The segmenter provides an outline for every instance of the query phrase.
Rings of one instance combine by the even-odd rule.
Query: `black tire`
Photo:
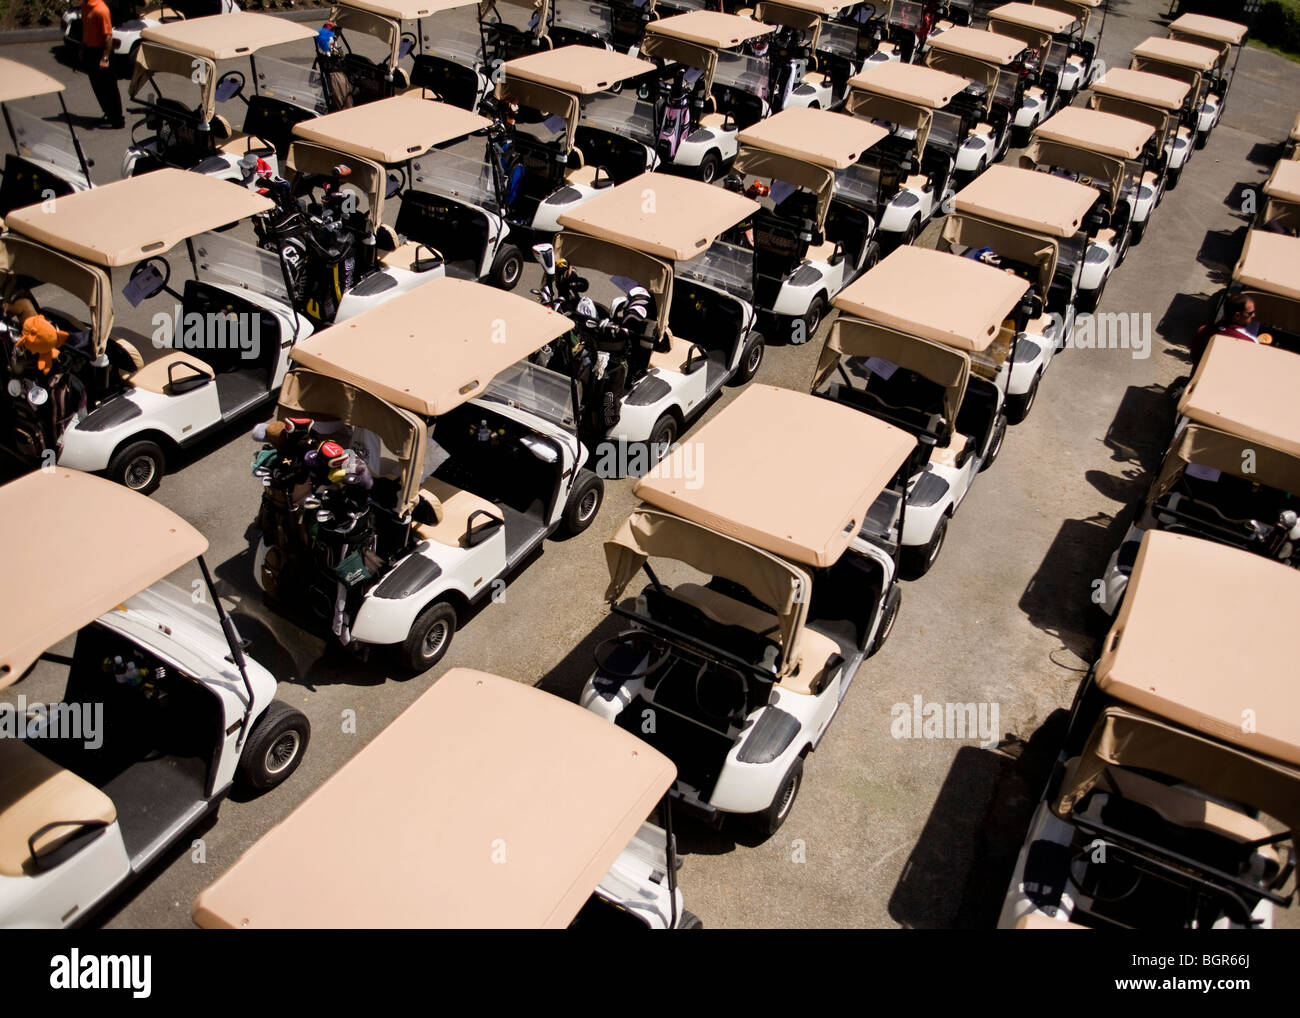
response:
[[[877,632],[867,656],[874,656],[885,644],[892,632],[900,609],[902,592],[900,586],[894,585],[887,596],[880,623]]]
[[[501,247],[493,263],[490,273],[490,281],[492,285],[507,291],[513,290],[517,285],[522,275],[524,261],[523,256],[519,248],[513,244],[507,243]]]
[[[1042,376],[1040,372],[1035,375],[1027,392],[1021,395],[1008,395],[1006,403],[1006,417],[1011,424],[1018,424],[1024,421],[1035,403],[1039,385]]]
[[[989,451],[979,468],[981,472],[991,467],[998,457],[1003,447],[1008,425],[1008,417],[1004,414],[999,417],[990,440]]]
[[[1147,221],[1132,224],[1130,231],[1130,247],[1140,243],[1145,233],[1149,220],[1149,216]]]
[[[875,241],[869,242],[869,244],[862,263],[862,274],[875,267],[879,262],[881,254],[881,250],[880,245]]]
[[[897,246],[909,246],[915,241],[920,231],[920,224],[919,217],[913,217],[908,226],[902,235]]]
[[[680,432],[680,428],[677,418],[671,413],[665,413],[656,421],[647,443],[648,449],[648,464],[655,465],[661,457],[660,450],[671,448]]]
[[[307,717],[300,711],[278,700],[273,700],[255,724],[244,745],[236,771],[236,779],[243,788],[253,791],[263,792],[275,787],[288,778],[300,764],[310,740],[311,728]]]
[[[1165,187],[1166,191],[1175,189],[1177,185],[1184,167],[1181,166],[1176,169],[1170,168],[1167,173]]]
[[[775,834],[788,818],[801,786],[804,763],[802,756],[796,758],[778,786],[771,803],[764,811],[746,816],[747,825],[760,837],[766,839]]]
[[[683,910],[679,916],[676,928],[683,930],[694,930],[703,929],[704,925],[701,919],[693,913],[688,910]]]
[[[562,519],[562,527],[568,535],[575,536],[586,530],[595,519],[603,502],[604,492],[604,481],[590,470],[584,468],[580,470],[568,497]]]
[[[1208,141],[1209,132],[1202,132],[1198,130],[1195,137],[1194,145],[1196,149],[1204,149]]]
[[[1109,277],[1109,273],[1103,279],[1101,285],[1094,290],[1079,290],[1076,296],[1075,304],[1077,313],[1091,313],[1095,312]]]
[[[717,179],[720,172],[722,163],[720,155],[716,150],[709,150],[702,159],[697,172],[698,179],[705,183],[711,184]]]
[[[825,316],[827,305],[824,295],[820,293],[813,297],[807,310],[803,315],[792,320],[790,331],[790,343],[797,345],[812,341],[817,330]],[[802,339],[798,338],[802,333]]]
[[[765,349],[765,340],[761,333],[753,332],[743,353],[738,369],[729,382],[732,386],[740,386],[746,384],[754,378],[762,362]]]
[[[1023,148],[1028,146],[1030,138],[1032,132],[1032,128],[1024,128],[1013,124],[1009,132],[1010,143],[1009,147]]]
[[[900,565],[904,574],[911,579],[917,579],[925,575],[936,561],[944,543],[950,517],[946,513],[941,518],[929,542],[925,545],[902,548],[900,555]]]
[[[114,453],[107,469],[109,479],[141,494],[148,495],[157,489],[165,469],[165,455],[158,443],[150,440],[139,440],[127,444]]]
[[[402,662],[408,668],[417,672],[423,672],[435,666],[445,654],[451,643],[457,626],[457,615],[453,605],[438,600],[425,609],[414,622],[401,650]]]

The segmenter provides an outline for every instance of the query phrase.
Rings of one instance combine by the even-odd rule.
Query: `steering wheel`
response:
[[[399,167],[395,167],[388,170],[386,178],[385,198],[392,197],[397,194],[406,189],[407,183],[407,178],[405,170]]]
[[[168,289],[171,273],[170,265],[166,259],[160,256],[152,256],[138,262],[131,270],[128,282],[133,281],[155,263],[159,266],[155,268],[162,280],[161,284],[155,292],[146,296],[153,296]]]
[[[645,677],[658,671],[671,655],[671,650],[665,642],[643,631],[635,630],[608,639],[597,645],[593,652],[596,666],[600,673],[620,680],[627,680]],[[620,652],[630,655],[637,663],[630,671],[613,663],[618,659]]]
[[[748,697],[748,684],[743,675],[734,669],[715,666],[704,666],[695,679],[694,693],[696,704],[705,715],[717,721],[728,721],[743,715]]]
[[[408,31],[403,31],[399,37],[399,42],[398,57],[400,59],[405,57],[415,50],[419,43],[419,41],[415,33]]]
[[[225,102],[237,97],[242,99],[247,79],[243,73],[235,68],[222,74],[217,81],[214,92],[218,102]],[[229,88],[232,81],[235,89],[224,98],[220,98]]]

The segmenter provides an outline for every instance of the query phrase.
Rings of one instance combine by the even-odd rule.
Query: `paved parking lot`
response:
[[[1109,284],[1099,310],[1149,314],[1154,337],[1148,358],[1126,350],[1066,350],[1055,360],[1028,421],[1011,429],[998,462],[980,480],[954,519],[942,557],[926,577],[905,586],[899,622],[887,647],[863,667],[827,738],[807,762],[803,789],[786,826],[766,844],[749,845],[686,822],[678,827],[685,862],[680,878],[688,907],[712,927],[966,927],[992,925],[1048,760],[1056,753],[1061,718],[1098,642],[1086,613],[1090,588],[1127,526],[1130,503],[1144,493],[1173,423],[1163,387],[1189,369],[1183,342],[1201,321],[1204,299],[1225,282],[1247,221],[1235,209],[1242,187],[1260,185],[1296,112],[1300,66],[1252,48],[1242,58],[1223,122],[1157,211],[1150,231]],[[187,927],[194,896],[451,666],[472,665],[574,697],[591,667],[592,647],[617,629],[600,599],[607,579],[602,544],[634,506],[630,480],[609,483],[601,516],[586,534],[565,542],[548,541],[541,555],[511,581],[502,603],[491,603],[465,624],[438,670],[412,679],[395,678],[382,655],[360,665],[265,607],[252,579],[246,530],[256,511],[261,488],[249,473],[252,419],[204,446],[165,478],[157,497],[207,534],[219,586],[258,658],[280,678],[280,697],[309,714],[314,737],[304,765],[284,786],[261,798],[224,804],[218,821],[203,833],[205,862],[196,862],[189,848],[174,855],[103,918],[110,927]],[[996,704],[1000,750],[981,748],[978,740],[892,739],[891,706],[921,701]],[[1101,52],[1109,64],[1125,64],[1130,47],[1163,27],[1164,1],[1112,0]],[[49,43],[4,46],[2,53],[68,79],[67,105],[90,121],[99,115],[85,78],[55,63]],[[769,347],[757,381],[807,390],[820,342],[798,347]],[[98,184],[117,178],[125,132],[85,132]],[[49,700],[61,689],[39,673],[6,694]],[[356,734],[344,732],[343,716],[355,711]],[[523,285],[536,285],[537,267],[530,266]],[[709,416],[735,395],[726,389]],[[782,464],[771,464],[774,493]],[[1279,922],[1295,926],[1294,908]],[[364,882],[364,872],[336,876]]]

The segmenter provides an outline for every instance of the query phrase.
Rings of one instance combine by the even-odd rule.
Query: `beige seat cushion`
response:
[[[1098,231],[1095,239],[1100,244],[1107,244],[1114,245],[1116,238],[1116,231],[1112,228],[1105,228]]]
[[[826,76],[820,72],[812,71],[807,71],[804,75],[804,83],[819,87],[826,82]]]
[[[931,451],[929,461],[935,464],[942,465],[956,469],[958,460],[969,444],[969,437],[963,433],[957,432],[954,428],[946,445],[942,446],[935,446]]]
[[[812,684],[822,672],[832,656],[840,652],[838,645],[830,638],[805,626],[799,639],[800,659],[795,669],[777,685],[783,690],[803,695],[813,694]]]
[[[181,381],[197,374],[206,375],[209,379],[214,377],[214,370],[201,360],[187,353],[181,352],[171,352],[150,362],[129,376],[128,381],[136,388],[155,393],[166,395],[166,387],[170,381]],[[171,372],[172,376],[169,380],[169,371],[172,364],[184,365]]]
[[[435,256],[441,259],[441,254],[437,250],[415,242],[409,241],[390,251],[386,252],[380,259],[381,264],[389,268],[400,269],[414,272],[414,263],[421,258],[427,258]]]
[[[721,129],[725,126],[727,117],[723,114],[712,112],[704,115],[701,119],[700,126],[706,128]]]
[[[570,185],[593,186],[598,172],[598,167],[591,165],[585,165],[576,169],[566,170],[565,179]]]
[[[929,183],[929,178],[923,174],[913,174],[904,179],[904,187],[922,191]]]
[[[477,511],[484,511],[497,520],[503,520],[502,512],[495,504],[472,493],[455,487],[431,476],[423,484],[419,493],[420,497],[433,506],[438,522],[434,524],[417,524],[415,528],[420,538],[452,547],[466,547],[465,538],[469,524],[469,517]],[[487,521],[480,517],[473,522],[476,527]]]
[[[807,260],[829,263],[835,253],[837,245],[831,241],[825,241],[822,243],[808,248],[805,256]]]
[[[252,136],[241,133],[236,133],[231,137],[217,145],[217,149],[224,153],[241,157],[252,152],[265,152],[268,146],[262,141]]]
[[[3,737],[0,741],[0,874],[16,878],[33,872],[34,864],[27,840],[41,827],[57,821],[102,821],[109,825],[117,819],[113,802],[98,788],[55,763],[17,739]],[[66,841],[79,831],[76,826],[56,828],[36,840],[37,851],[47,851]]]
[[[984,122],[980,122],[974,127],[973,132],[975,134],[990,137],[994,134],[994,129],[992,125]]]
[[[666,338],[670,341],[671,347],[666,351],[653,351],[649,359],[649,366],[657,368],[683,374],[686,362],[693,348],[693,344],[685,340],[675,336],[670,332],[666,332]]]
[[[1152,171],[1148,171],[1143,174],[1142,180],[1142,184],[1154,190],[1155,190],[1158,184],[1158,181],[1156,173]]]

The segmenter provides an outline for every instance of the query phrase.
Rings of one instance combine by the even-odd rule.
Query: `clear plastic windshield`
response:
[[[459,28],[452,28],[443,24],[438,26],[436,33],[428,30],[423,30],[423,40],[424,52],[462,66],[473,67],[482,60],[482,40],[477,29]]]
[[[256,59],[257,93],[292,104],[318,113],[327,113],[327,108],[322,78],[313,67],[290,63],[279,59],[260,56]]]
[[[1046,69],[1058,71],[1063,67],[1070,52],[1068,43],[1054,40],[1049,46],[1044,65]]]
[[[471,138],[440,148],[430,150],[413,161],[412,185],[415,189],[437,194],[464,202],[495,208],[497,201],[496,185],[486,155],[486,140],[479,138]]]
[[[193,242],[197,268],[196,279],[213,283],[237,286],[267,296],[291,303],[279,258],[276,254],[235,238],[229,233],[210,232],[194,237]]]
[[[22,110],[10,107],[7,111],[13,129],[18,154],[35,163],[47,165],[88,184],[77,156],[70,128],[62,119],[49,120]]]
[[[585,0],[554,0],[554,12],[553,19],[556,26],[566,28],[607,40],[612,39],[614,34],[613,11],[607,4]]]
[[[561,427],[571,430],[575,428],[571,383],[568,377],[527,361],[520,361],[496,375],[478,398],[490,402],[501,403],[529,411]]]
[[[855,25],[823,21],[821,28],[818,46],[820,52],[848,58],[856,58],[858,50],[858,29]]]
[[[687,261],[678,263],[676,267],[676,277],[695,280],[723,291],[746,301],[751,301],[753,292],[753,251],[745,247],[716,240],[705,252]]]
[[[768,60],[729,50],[719,50],[718,61],[714,76],[715,85],[729,86],[765,99],[768,95],[769,75]]]
[[[849,202],[862,207],[872,208],[878,203],[880,196],[880,171],[879,167],[857,163],[835,173],[834,194],[835,199]]]
[[[709,0],[659,0],[657,7],[663,17],[670,13],[680,13],[709,9]]]
[[[926,145],[951,154],[955,153],[964,137],[963,120],[959,115],[938,110],[932,113],[932,121]]]
[[[490,24],[503,24],[521,31],[527,30],[532,31],[538,29],[538,10],[532,0],[495,0],[492,11],[485,15],[484,22]]]
[[[898,0],[894,3],[890,18],[890,24],[902,28],[913,31],[919,28],[923,19],[923,4],[906,0]]]
[[[655,106],[652,102],[640,100],[634,89],[626,88],[617,93],[605,92],[584,98],[579,116],[579,125],[601,130],[648,144],[653,144],[656,136]]]
[[[1019,81],[1019,76],[1015,71],[1005,70],[999,70],[994,89],[994,100],[1002,105],[1008,106],[1015,102],[1017,89]]]

